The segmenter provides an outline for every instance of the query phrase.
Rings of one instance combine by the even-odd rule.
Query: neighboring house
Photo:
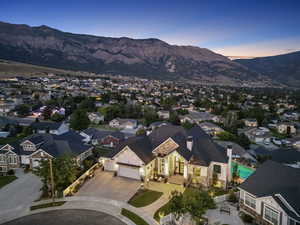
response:
[[[81,132],[81,136],[82,135],[86,137],[91,141],[93,145],[101,145],[110,147],[114,147],[120,143],[121,140],[122,142],[125,138],[124,134],[123,133],[119,131],[115,131],[101,130],[94,128],[89,128]]]
[[[153,130],[161,126],[167,125],[171,125],[171,123],[163,121],[156,121],[158,122],[154,122],[149,125],[149,127],[152,131]]]
[[[137,120],[133,119],[126,119],[116,118],[114,119],[109,122],[109,126],[113,128],[124,129],[135,129],[137,126]]]
[[[163,119],[167,119],[166,120],[170,118],[170,112],[169,111],[161,110],[157,112],[158,116]]]
[[[267,150],[267,149],[263,147],[259,147],[251,151],[252,155],[258,159],[270,159],[273,161],[283,164],[293,167],[298,168],[300,168],[300,152],[294,149],[281,149],[281,148],[273,150]]]
[[[19,167],[20,165],[20,159],[18,155],[18,153],[15,149],[15,148],[7,144],[5,145],[0,146],[0,174],[5,174],[8,170]]]
[[[296,133],[296,129],[293,123],[289,123],[283,122],[285,123],[279,123],[277,126],[277,131],[282,134],[294,134]]]
[[[274,225],[296,225],[300,224],[300,170],[271,161],[267,161],[262,165],[244,182],[239,186],[240,194],[240,210],[250,215],[255,218],[257,224]]]
[[[248,119],[244,119],[244,121],[243,119],[245,126],[250,127],[257,127],[258,125],[258,123],[256,119],[246,118]]]
[[[55,158],[67,154],[74,156],[79,166],[83,160],[92,154],[92,146],[85,143],[84,141],[84,137],[73,131],[70,131],[60,135],[52,134],[34,134],[30,136],[23,139],[20,143],[8,144],[2,147],[0,151],[4,148],[5,150],[10,149],[10,151],[18,155],[19,165],[27,165],[31,168],[39,167],[40,160],[44,159]]]
[[[256,161],[254,157],[247,152],[243,147],[233,142],[227,141],[223,141],[215,140],[216,143],[226,148],[229,146],[231,146],[232,150],[232,158],[235,159],[243,158],[245,159],[249,159],[253,161]]]
[[[197,124],[204,121],[210,121],[219,122],[219,120],[218,116],[216,116],[208,112],[202,112],[194,111],[190,111],[189,114],[185,114],[187,115],[180,116],[180,121],[181,123],[188,122],[193,123],[197,123]]]
[[[91,123],[98,124],[99,124],[99,123],[104,121],[104,117],[101,113],[97,112],[91,112],[93,113],[88,113],[88,117],[91,122]]]
[[[130,138],[121,143],[117,148],[115,148],[110,156],[105,158],[99,158],[104,165],[104,170],[116,171],[118,176],[121,176],[141,180],[139,179],[147,180],[156,179],[160,177],[168,178],[170,183],[174,177],[183,182],[190,182],[207,186],[211,185],[214,180],[213,177],[216,177],[218,186],[226,186],[231,177],[229,170],[231,162],[231,149],[228,150],[230,157],[228,157],[224,148],[214,143],[210,137],[198,126],[192,128],[187,130],[180,126],[166,125],[153,130],[148,136],[139,136]]]
[[[238,135],[245,134],[243,135],[247,136],[250,141],[256,143],[261,143],[265,141],[265,140],[269,140],[272,136],[270,131],[268,128],[262,127],[257,128],[255,127],[247,127],[249,128],[242,129],[238,129]]]
[[[31,124],[35,122],[35,118],[25,117],[27,118],[13,117],[5,117],[8,119],[12,121],[14,121],[14,123],[20,126],[25,126],[27,127],[33,125]]]
[[[63,134],[69,131],[69,127],[63,122],[62,123],[50,122],[36,122],[31,125],[35,133],[44,134],[42,133],[47,133],[59,135]]]
[[[209,135],[213,136],[217,136],[220,133],[225,131],[220,127],[214,124],[215,123],[207,122],[203,122],[198,125]]]

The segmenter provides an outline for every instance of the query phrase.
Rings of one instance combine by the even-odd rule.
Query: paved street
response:
[[[32,204],[33,201],[38,199],[40,195],[40,188],[43,186],[39,178],[31,173],[24,174],[22,169],[16,170],[16,175],[18,179],[0,189],[0,220],[11,213],[17,213],[17,211],[22,211]]]
[[[84,225],[88,224],[97,225],[124,225],[126,224],[117,218],[112,216],[105,213],[89,210],[85,210],[67,209],[65,210],[58,210],[45,212],[31,215],[20,218],[3,224],[4,225],[29,225],[27,224],[39,225],[43,224],[44,225],[75,225],[73,224],[80,225]]]
[[[120,177],[114,177],[112,172],[108,172],[100,170],[96,170],[96,175],[82,186],[76,196],[86,196],[101,197],[121,201],[127,202],[136,192],[139,189],[141,182],[131,179]]]

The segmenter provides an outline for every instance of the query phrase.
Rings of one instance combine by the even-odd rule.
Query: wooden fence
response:
[[[81,186],[83,185],[86,180],[94,176],[94,171],[100,167],[101,167],[101,164],[97,163],[96,163],[89,169],[85,172],[76,180],[63,191],[63,195],[64,197],[69,196],[71,196],[78,191]]]

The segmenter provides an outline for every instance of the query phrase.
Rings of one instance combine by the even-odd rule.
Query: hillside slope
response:
[[[262,74],[269,77],[270,79],[278,81],[289,85],[296,86],[300,86],[300,51],[292,53],[274,56],[266,57],[262,57],[250,59],[238,59],[234,61],[239,63],[258,73]]]
[[[219,54],[217,54],[207,49],[190,46],[180,46],[172,45],[157,39],[132,39],[124,37],[120,38],[99,37],[95,36],[67,33],[46,26],[32,27],[25,25],[17,25],[0,22],[0,58],[10,60],[38,65],[71,70],[77,70],[101,73],[106,73],[139,76],[158,79],[212,79],[217,82],[218,78],[230,80],[232,79],[245,80],[257,80],[260,76],[243,66]]]

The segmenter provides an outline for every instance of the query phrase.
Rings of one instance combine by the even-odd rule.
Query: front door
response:
[[[182,175],[184,174],[184,161],[181,160],[177,158],[175,162],[175,174],[179,174]]]

